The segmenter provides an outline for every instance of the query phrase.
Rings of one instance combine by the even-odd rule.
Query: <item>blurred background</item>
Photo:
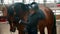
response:
[[[37,2],[38,4],[46,6],[50,8],[54,13],[55,16],[56,14],[56,24],[57,30],[56,28],[57,34],[60,34],[60,0],[0,0],[0,34],[11,34],[10,30],[9,32],[9,27],[10,27],[7,20],[5,19],[7,18],[2,17],[6,15],[6,12],[3,11],[6,9],[2,9],[6,6],[8,6],[17,2],[19,2],[27,4],[34,2]],[[47,27],[45,30],[46,34],[47,34]],[[17,31],[13,34],[17,34],[19,32]],[[39,31],[38,33],[40,34]]]

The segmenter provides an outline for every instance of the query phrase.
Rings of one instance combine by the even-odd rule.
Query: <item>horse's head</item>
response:
[[[14,21],[14,12],[13,8],[14,10],[13,6],[15,5],[9,5],[11,6],[6,6],[7,10],[7,18],[10,26],[10,30],[11,32],[15,32],[16,29]]]
[[[28,10],[29,10],[28,6],[22,3],[16,3],[14,6],[14,11],[15,11],[17,16],[21,19],[23,19],[24,16],[28,14]]]
[[[16,22],[18,23],[16,19],[15,18],[16,15],[19,19],[24,19],[22,20],[26,19],[27,15],[26,17],[27,14],[28,16],[29,10],[28,6],[22,3],[16,3],[12,5],[7,8],[8,9],[7,12],[9,21],[10,27],[10,31],[14,32],[16,27],[14,26],[19,25],[13,22]],[[15,20],[16,21],[14,21],[14,20]]]

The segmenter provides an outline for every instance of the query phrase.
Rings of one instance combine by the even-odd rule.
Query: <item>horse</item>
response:
[[[41,9],[45,15],[46,18],[44,20],[40,20],[37,26],[37,28],[39,29],[40,32],[40,34],[45,34],[44,29],[46,26],[48,30],[48,34],[56,34],[56,19],[55,19],[54,13],[52,12],[52,10],[49,8],[45,6],[44,6],[43,5],[41,6],[41,5],[38,5],[40,10]],[[24,29],[24,26],[18,23],[13,23],[13,26],[11,26],[12,30],[14,29],[14,26],[16,26],[18,30],[19,34],[23,34],[23,29]],[[28,19],[25,16],[24,19]],[[26,15],[25,15],[26,16]],[[12,20],[12,19],[11,19]],[[11,24],[12,25],[12,24]],[[15,25],[14,25],[15,24]]]
[[[10,32],[15,32],[16,31],[16,27],[17,29],[19,34],[24,34],[24,30],[23,32],[24,26],[19,23],[19,20],[24,20],[26,16],[27,14],[28,16],[28,8],[25,4],[21,3],[16,3],[14,4],[13,4],[7,7],[7,5],[4,9],[6,10],[3,11],[6,18],[9,23],[10,27]],[[5,12],[6,12],[6,13],[5,14]]]
[[[46,28],[47,26],[48,34],[56,34],[56,18],[52,10],[49,8],[45,6],[41,5],[39,5],[39,7],[43,12],[44,13],[46,18],[43,20],[39,21],[38,28],[39,26],[38,30],[39,28],[40,34],[45,34],[44,30],[45,26]]]
[[[45,19],[41,20],[38,21],[38,23],[37,27],[40,32],[40,34],[45,34],[44,30],[45,28],[46,27],[47,27],[48,33],[49,34],[56,34],[56,18],[52,10],[49,8],[45,6],[41,5],[38,4],[39,9],[42,10],[42,11],[45,15]]]
[[[45,19],[41,20],[38,21],[37,29],[38,28],[40,32],[40,34],[45,34],[45,33],[44,31],[45,27],[47,27],[48,33],[49,34],[56,34],[56,18],[53,12],[50,8],[47,7],[42,5],[38,5],[39,9],[42,10],[45,15]]]

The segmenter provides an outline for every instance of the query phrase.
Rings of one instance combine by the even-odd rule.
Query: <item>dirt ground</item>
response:
[[[2,24],[0,21],[0,34],[12,34],[9,30],[9,24],[5,23],[7,24]],[[57,34],[60,34],[60,22],[59,24],[60,20],[59,22],[56,22],[56,26],[57,28],[56,31],[57,29]],[[47,34],[47,28],[45,28],[45,34]],[[13,34],[18,34],[18,33],[17,29],[16,32]],[[38,34],[40,34],[39,31]]]

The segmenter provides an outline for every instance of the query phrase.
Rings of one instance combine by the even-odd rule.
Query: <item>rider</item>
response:
[[[29,8],[30,10],[29,9],[30,15],[28,17],[28,22],[24,24],[26,24],[25,32],[26,30],[28,33],[29,34],[37,34],[37,27],[38,21],[44,19],[45,17],[45,16],[42,10],[40,10],[37,3],[35,2],[34,2],[30,4]],[[22,20],[22,22],[23,22],[23,21]]]

